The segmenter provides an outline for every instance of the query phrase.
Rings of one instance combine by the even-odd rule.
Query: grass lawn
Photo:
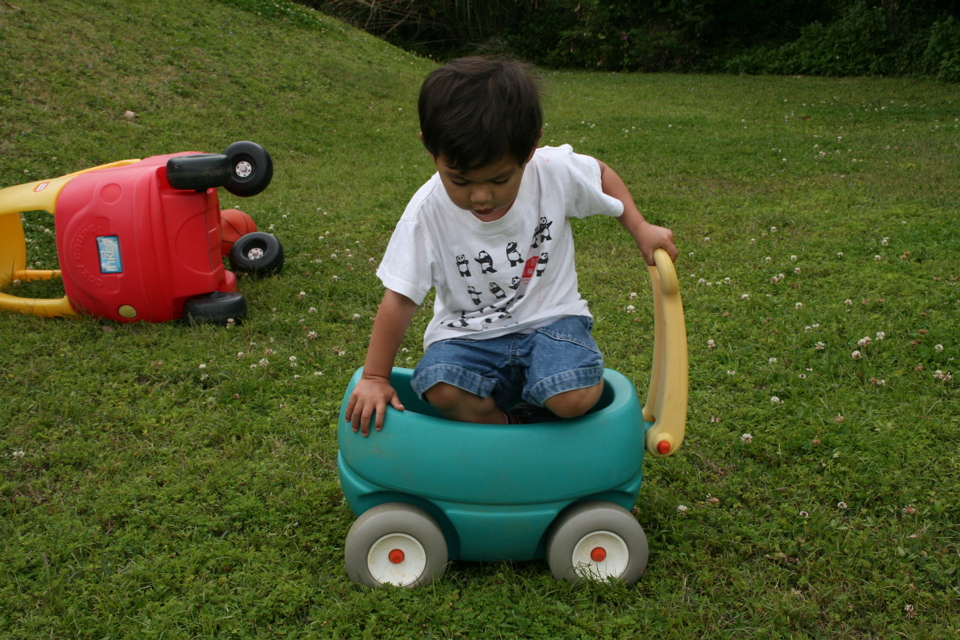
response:
[[[546,72],[546,144],[567,143],[612,165],[626,181],[649,220],[675,229],[690,349],[690,404],[687,441],[675,457],[648,461],[636,512],[652,547],[648,570],[636,586],[558,583],[543,563],[454,564],[440,583],[416,591],[364,589],[349,582],[343,568],[343,541],[353,519],[337,484],[335,426],[343,388],[362,360],[381,289],[374,272],[396,219],[433,167],[417,138],[415,93],[432,64],[307,10],[268,0],[16,0],[0,6],[0,188],[61,175],[115,160],[190,150],[219,152],[234,140],[255,140],[272,152],[274,184],[249,201],[222,193],[222,206],[243,208],[284,243],[287,265],[277,278],[238,282],[251,307],[246,323],[226,329],[0,315],[0,638],[931,638],[960,638],[960,366],[960,86],[910,80],[647,75]],[[608,364],[645,389],[651,365],[652,318],[647,272],[629,237],[611,220],[588,219],[577,225],[578,269]],[[58,260],[48,213],[24,214],[31,267],[55,268]],[[397,364],[415,363],[428,310],[418,314]],[[62,297],[58,282],[11,285],[5,292],[27,297]]]

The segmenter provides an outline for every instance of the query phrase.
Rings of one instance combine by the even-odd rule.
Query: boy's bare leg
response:
[[[556,394],[545,401],[546,408],[561,418],[571,418],[578,417],[588,412],[599,400],[605,384],[602,379],[598,384],[591,387],[582,388]]]
[[[464,422],[487,424],[502,424],[504,420],[504,414],[497,406],[492,397],[483,398],[453,385],[441,382],[431,387],[424,394],[428,402],[446,419]]]

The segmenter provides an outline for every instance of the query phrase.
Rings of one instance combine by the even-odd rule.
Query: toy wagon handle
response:
[[[119,161],[87,169],[57,178],[12,186],[0,190],[0,289],[17,280],[47,279],[60,276],[60,272],[53,270],[26,270],[25,237],[19,213],[29,211],[42,210],[54,214],[57,198],[64,187],[74,176],[92,171],[126,165],[140,161],[134,159]],[[55,299],[23,298],[0,292],[0,309],[48,317],[77,316],[67,297]]]
[[[655,266],[648,266],[651,276],[654,301],[654,351],[650,387],[646,404],[643,409],[644,420],[653,424],[646,432],[646,447],[649,453],[657,457],[663,457],[673,454],[681,445],[684,439],[688,397],[688,359],[685,323],[677,275],[672,261],[665,250],[657,249],[654,254]]]

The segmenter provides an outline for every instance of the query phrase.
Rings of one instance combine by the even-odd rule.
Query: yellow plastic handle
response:
[[[688,356],[685,323],[677,275],[672,261],[665,250],[659,249],[654,253],[655,266],[648,266],[651,276],[654,300],[654,353],[650,387],[643,413],[645,421],[654,423],[646,433],[646,447],[649,453],[657,457],[672,455],[682,444],[685,434],[685,427],[688,399]]]

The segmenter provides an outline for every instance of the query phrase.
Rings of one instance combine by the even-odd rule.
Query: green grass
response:
[[[240,206],[282,240],[289,260],[281,276],[238,283],[251,308],[246,323],[227,329],[0,316],[0,638],[160,638],[293,637],[350,638],[960,638],[960,407],[956,377],[960,330],[959,87],[905,80],[547,73],[546,141],[596,155],[619,170],[649,218],[676,230],[691,358],[688,439],[676,457],[647,461],[637,512],[652,547],[649,568],[636,587],[557,584],[543,563],[454,564],[440,583],[414,592],[364,589],[347,581],[342,562],[343,540],[353,519],[336,482],[334,425],[345,383],[361,362],[381,289],[373,271],[406,200],[432,171],[417,138],[415,92],[431,65],[334,21],[284,3],[18,0],[0,8],[0,187],[56,176],[113,160],[186,150],[219,151],[234,140],[253,139],[272,152],[277,172],[267,192],[246,201],[223,194],[223,206]],[[609,364],[645,387],[650,370],[651,306],[646,268],[614,221],[590,219],[577,226],[581,287],[597,319],[596,335]],[[31,264],[42,269],[57,265],[49,214],[26,214]],[[400,363],[417,361],[425,311],[409,334]],[[56,282],[7,288],[20,296],[62,296]]]

